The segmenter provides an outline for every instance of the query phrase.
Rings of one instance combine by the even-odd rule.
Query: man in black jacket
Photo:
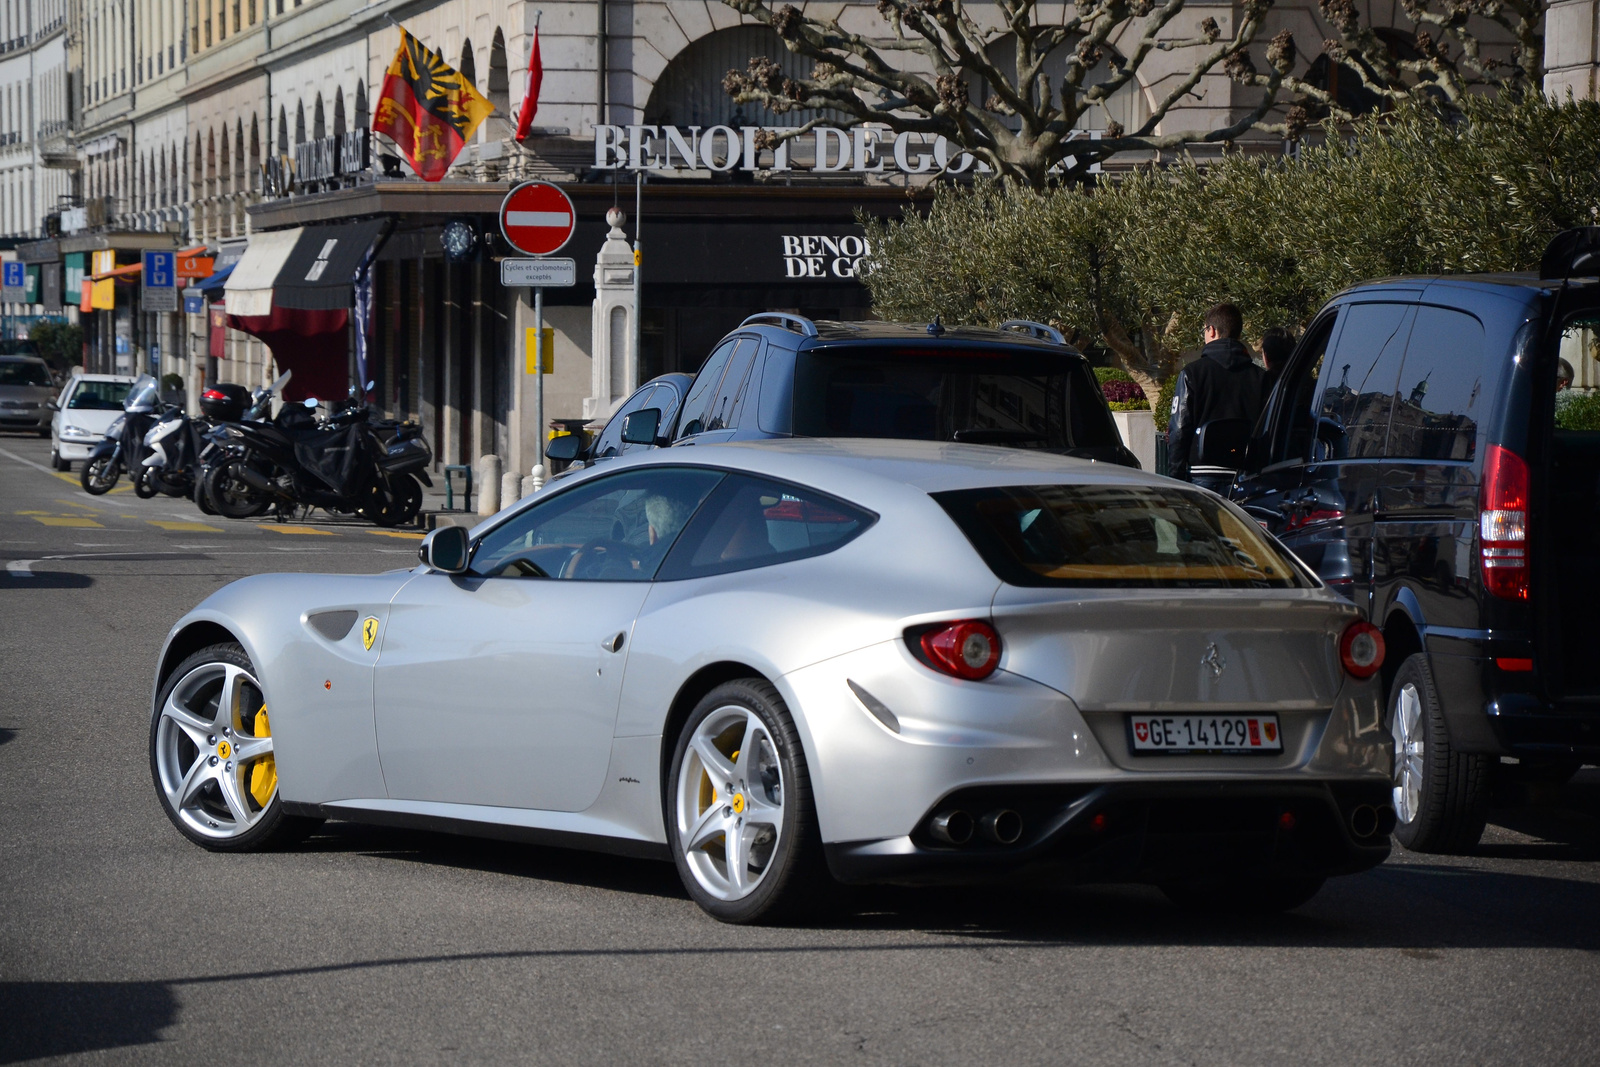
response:
[[[1237,306],[1223,302],[1205,314],[1202,355],[1179,371],[1169,424],[1168,442],[1169,474],[1224,493],[1234,473],[1231,469],[1196,465],[1195,460],[1196,434],[1201,428],[1220,419],[1243,420],[1253,427],[1261,409],[1263,397],[1263,372],[1239,340],[1243,319]]]

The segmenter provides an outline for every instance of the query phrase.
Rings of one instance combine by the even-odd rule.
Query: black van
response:
[[[957,441],[1044,450],[1136,467],[1139,462],[1124,445],[1088,361],[1050,327],[1017,319],[993,329],[922,324],[817,321],[784,312],[752,315],[717,345],[695,376],[682,401],[663,408],[653,392],[647,403],[639,397],[660,380],[649,382],[625,402],[593,443],[559,437],[549,442],[548,455],[557,462],[577,458],[592,462],[635,445],[688,445],[773,437],[862,437]]]
[[[1483,832],[1488,789],[1499,774],[1560,780],[1600,753],[1600,432],[1558,430],[1554,422],[1556,379],[1562,336],[1600,321],[1600,229],[1569,232],[1553,242],[1540,275],[1403,278],[1362,285],[1340,294],[1313,319],[1266,404],[1230,494],[1336,589],[1366,610],[1386,636],[1387,729],[1395,736],[1397,836],[1409,849],[1444,852],[1471,849]]]

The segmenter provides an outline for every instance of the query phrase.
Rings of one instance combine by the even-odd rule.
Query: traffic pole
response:
[[[542,469],[545,462],[544,454],[545,444],[544,390],[543,381],[546,361],[549,357],[543,350],[543,287],[534,287],[534,313],[535,321],[534,340],[536,356],[535,420],[536,424],[536,464]],[[547,480],[550,472],[544,471]]]

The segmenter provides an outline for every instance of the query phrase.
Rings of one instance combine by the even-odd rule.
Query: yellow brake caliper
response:
[[[277,778],[274,756],[268,755],[256,760],[251,769],[249,781],[249,789],[252,796],[261,807],[265,808],[272,798],[277,788]],[[263,705],[255,717],[255,737],[267,737],[271,735],[270,725],[266,705]]]

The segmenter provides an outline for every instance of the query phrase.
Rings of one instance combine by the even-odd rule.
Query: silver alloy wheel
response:
[[[1414,684],[1406,683],[1400,690],[1391,728],[1395,750],[1393,804],[1400,822],[1409,825],[1418,815],[1424,766],[1424,742],[1420,735],[1422,707],[1419,692]]]
[[[231,663],[213,661],[194,668],[173,687],[160,713],[155,744],[160,785],[171,808],[188,828],[203,836],[226,840],[240,836],[258,823],[276,794],[276,773],[270,729],[260,685],[250,672]],[[259,771],[261,783],[271,782],[264,804],[251,792],[252,775]]]
[[[698,724],[682,761],[677,785],[675,811],[678,844],[698,884],[710,895],[725,902],[742,899],[755,890],[766,876],[781,839],[784,811],[782,772],[776,747],[764,722],[748,708],[728,704],[711,712]]]

